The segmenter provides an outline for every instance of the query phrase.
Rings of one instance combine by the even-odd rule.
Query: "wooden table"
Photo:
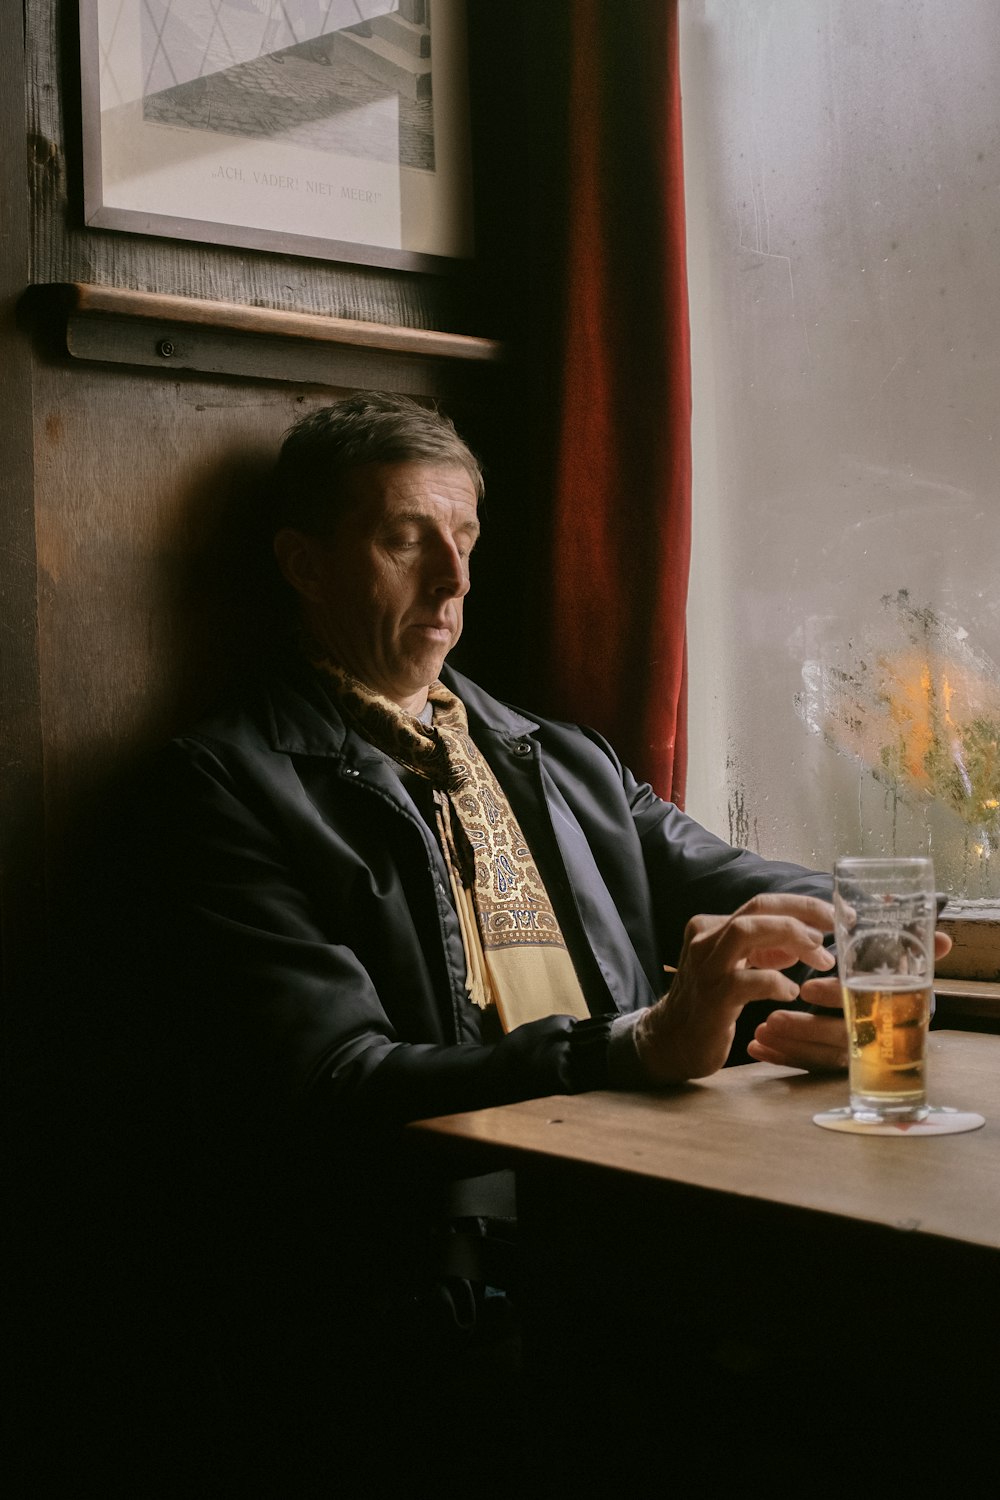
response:
[[[580,1411],[579,1390],[634,1404],[640,1430],[656,1419],[663,1385],[691,1387],[678,1421],[692,1430],[706,1401],[747,1441],[759,1440],[757,1402],[810,1406],[808,1447],[844,1437],[840,1400],[815,1406],[815,1392],[860,1377],[886,1420],[899,1372],[930,1382],[932,1426],[973,1409],[955,1393],[972,1388],[984,1411],[1000,1409],[1000,1154],[1000,1037],[943,1031],[929,1038],[930,1100],[983,1114],[987,1124],[973,1133],[932,1138],[862,1136],[829,1132],[811,1123],[813,1114],[846,1103],[846,1081],[760,1064],[726,1070],[703,1082],[659,1094],[600,1093],[554,1097],[429,1121],[412,1127],[427,1149],[457,1173],[514,1168],[526,1271],[525,1300],[530,1361],[540,1387],[566,1392],[565,1420]]]

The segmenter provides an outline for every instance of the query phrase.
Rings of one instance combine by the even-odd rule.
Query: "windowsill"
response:
[[[963,981],[992,984],[1000,994],[1000,927],[1000,907],[955,907],[947,910],[939,920],[939,927],[950,935],[954,945],[947,957],[936,964],[936,975],[943,993],[945,980],[959,982]]]
[[[935,981],[936,1013],[937,1025],[955,1025],[969,1029],[997,1030],[1000,1022],[1000,982],[953,980],[945,978]]]

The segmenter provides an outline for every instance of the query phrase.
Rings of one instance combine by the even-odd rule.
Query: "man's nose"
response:
[[[435,556],[433,573],[434,591],[446,597],[463,597],[469,590],[469,575],[466,561],[452,541],[448,539],[442,543]]]

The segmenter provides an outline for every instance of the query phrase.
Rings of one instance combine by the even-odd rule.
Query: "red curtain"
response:
[[[686,764],[686,677],[685,616],[690,550],[690,385],[677,14],[676,0],[575,0],[571,8],[570,175],[562,361],[563,388],[553,518],[552,697],[565,716],[604,731],[627,763],[662,795],[682,803]]]

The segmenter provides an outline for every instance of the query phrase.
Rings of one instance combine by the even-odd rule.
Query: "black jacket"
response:
[[[170,1025],[182,1020],[188,1043],[186,1088],[244,1111],[314,1111],[387,1123],[606,1084],[606,1027],[555,1016],[494,1038],[466,997],[462,946],[443,861],[431,830],[386,758],[346,725],[322,679],[298,666],[262,685],[248,701],[171,744],[156,775],[158,831],[151,836],[153,864],[167,873],[166,888],[156,899],[162,950],[154,964],[170,978],[174,1004]],[[729,912],[761,889],[827,893],[827,879],[729,846],[634,780],[600,736],[578,727],[526,717],[447,668],[445,678],[467,707],[471,732],[509,798],[547,886],[594,1018],[650,1005],[663,989],[663,965],[677,962],[687,919],[699,912]]]

